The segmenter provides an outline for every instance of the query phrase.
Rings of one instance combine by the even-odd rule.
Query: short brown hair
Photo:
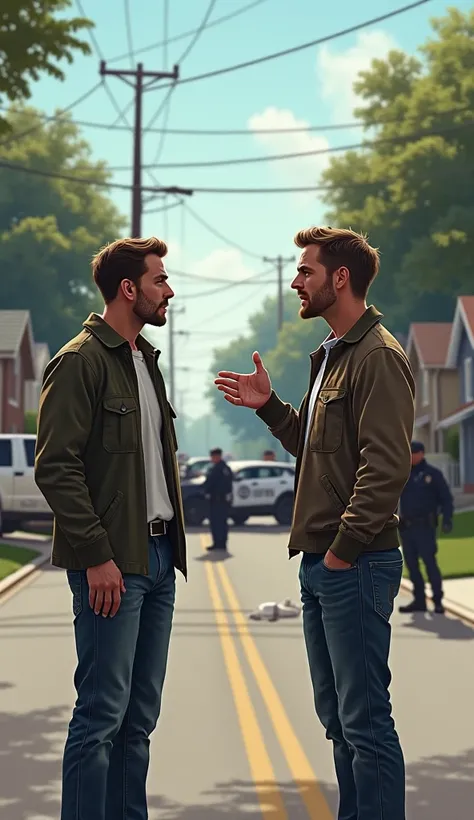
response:
[[[154,254],[162,258],[167,255],[168,249],[166,243],[162,240],[155,237],[147,238],[129,238],[119,239],[103,247],[92,259],[92,270],[95,283],[102,295],[106,304],[111,302],[116,298],[121,282],[125,279],[131,279],[136,285],[147,270],[145,258],[148,254]]]
[[[364,299],[379,270],[379,251],[369,245],[366,236],[348,229],[340,229],[328,227],[312,227],[298,232],[294,239],[296,245],[302,249],[312,244],[320,246],[320,260],[329,274],[343,266],[347,267],[350,273],[350,284],[353,294],[358,298]]]

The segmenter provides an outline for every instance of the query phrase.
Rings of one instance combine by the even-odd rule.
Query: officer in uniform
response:
[[[207,550],[226,550],[228,537],[228,517],[231,509],[233,475],[231,470],[222,458],[222,451],[219,447],[210,451],[210,455],[213,465],[208,472],[204,487],[204,494],[209,503],[209,516],[213,543]]]
[[[437,547],[436,534],[439,514],[441,511],[443,532],[448,533],[452,530],[453,508],[453,497],[441,471],[426,462],[424,446],[421,442],[412,442],[412,468],[410,477],[403,491],[400,502],[400,531],[405,562],[412,582],[414,599],[409,605],[400,607],[400,612],[409,613],[426,611],[425,583],[420,570],[419,562],[421,557],[425,565],[428,578],[432,589],[435,612],[439,614],[445,613],[442,602],[443,594],[441,573],[436,559]]]

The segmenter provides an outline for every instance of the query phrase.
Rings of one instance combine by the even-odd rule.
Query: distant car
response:
[[[28,521],[52,521],[52,512],[43,495],[35,483],[34,474],[34,468],[36,436],[32,434],[0,434],[0,536],[19,530]]]
[[[180,474],[182,479],[189,479],[199,477],[206,474],[212,463],[209,457],[194,457],[189,459],[180,465]]]
[[[258,460],[228,462],[234,476],[233,495],[230,517],[236,525],[243,525],[250,516],[274,516],[280,525],[287,526],[291,524],[293,508],[295,467],[285,462],[269,462]],[[208,516],[208,503],[204,496],[203,487],[205,475],[183,479],[181,483],[185,519],[188,526],[200,526]]]

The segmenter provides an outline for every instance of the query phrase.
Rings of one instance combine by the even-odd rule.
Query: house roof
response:
[[[422,367],[436,367],[440,368],[446,366],[447,355],[452,331],[452,323],[430,322],[424,322],[422,323],[412,323],[407,344],[407,353],[409,354],[412,347],[414,347]]]
[[[28,310],[0,310],[0,355],[16,355],[19,349],[26,329],[30,323],[30,315]]]
[[[463,331],[464,329],[474,350],[474,295],[468,296],[460,296],[458,298],[447,356],[447,365],[455,368]]]
[[[437,429],[447,429],[474,415],[474,400],[469,402],[465,403],[459,407],[451,414],[440,421],[437,426]]]

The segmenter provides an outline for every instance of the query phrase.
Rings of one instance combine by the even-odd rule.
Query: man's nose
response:
[[[167,286],[167,290],[165,296],[168,300],[174,298],[175,294],[171,287]]]

